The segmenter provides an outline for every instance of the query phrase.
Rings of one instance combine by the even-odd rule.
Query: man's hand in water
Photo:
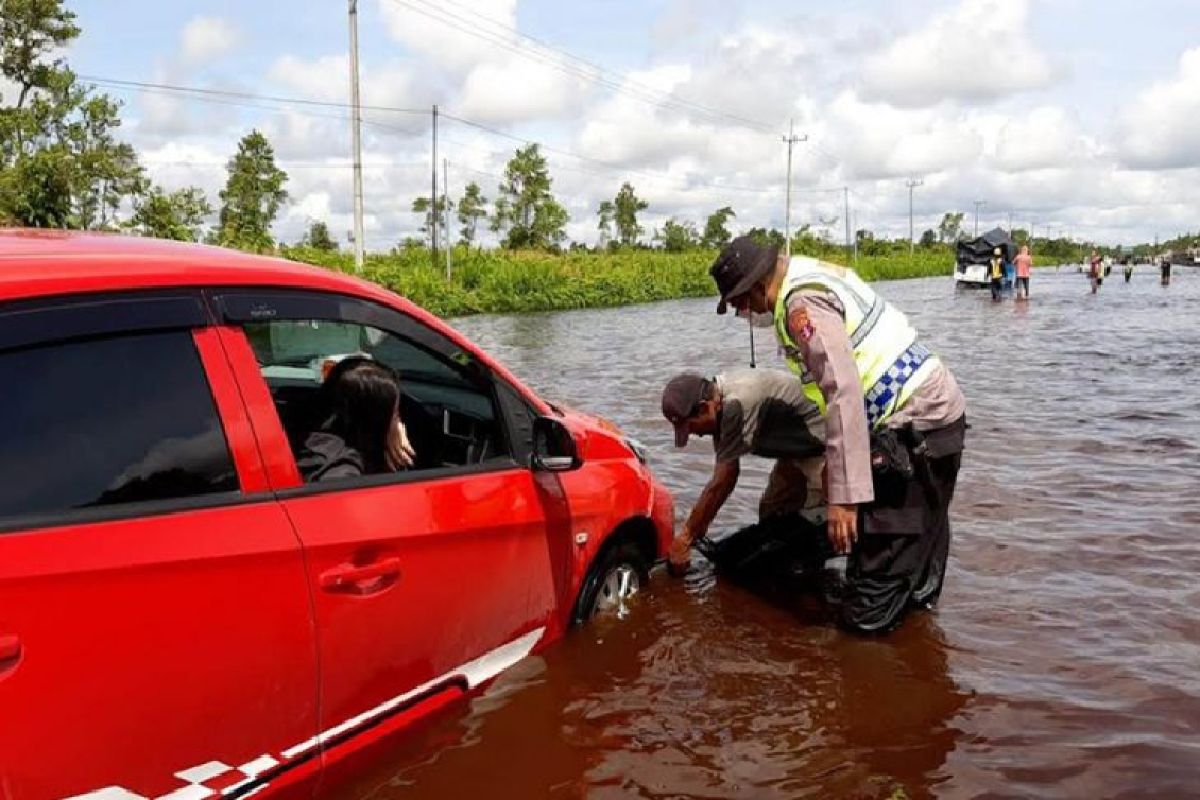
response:
[[[827,509],[827,533],[830,543],[837,554],[842,555],[848,554],[858,536],[857,523],[857,504],[842,505],[830,504]]]
[[[686,570],[690,561],[690,553],[693,537],[685,527],[673,541],[668,554],[668,562],[669,571],[675,575],[682,575]]]

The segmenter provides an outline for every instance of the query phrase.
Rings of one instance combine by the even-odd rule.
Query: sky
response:
[[[540,141],[549,160],[554,192],[570,213],[569,238],[595,243],[598,206],[628,180],[650,207],[638,218],[649,234],[669,217],[697,223],[722,205],[735,209],[735,230],[785,224],[787,132],[794,129],[791,221],[843,241],[848,199],[852,226],[888,236],[908,236],[910,182],[916,235],[936,225],[946,211],[964,211],[967,231],[999,225],[1111,244],[1150,241],[1200,229],[1200,11],[1197,0],[567,0],[359,0],[366,245],[378,251],[419,233],[411,200],[431,190],[431,106],[440,106],[439,147],[452,199],[472,180],[493,200],[506,161],[523,141]],[[277,238],[294,242],[313,220],[323,220],[343,243],[353,227],[347,2],[343,0],[67,0],[83,32],[66,56],[74,70],[124,103],[122,136],[136,147],[152,179],[169,189],[200,185],[216,206],[228,159],[242,135],[257,127],[272,141],[291,197],[274,226]],[[191,87],[239,95],[172,92],[118,82]],[[329,105],[302,105],[263,97],[316,100]]]

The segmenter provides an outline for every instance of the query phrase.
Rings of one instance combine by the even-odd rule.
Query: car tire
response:
[[[583,624],[598,614],[610,614],[622,619],[626,613],[625,601],[636,595],[647,585],[649,578],[648,566],[641,550],[632,542],[626,541],[615,546],[607,547],[588,572],[573,611],[572,620],[573,624]]]

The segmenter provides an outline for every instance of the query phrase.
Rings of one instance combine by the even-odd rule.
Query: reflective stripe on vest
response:
[[[845,326],[859,373],[869,424],[873,427],[880,426],[907,401],[914,391],[931,373],[939,360],[916,342],[917,334],[903,313],[884,300],[851,270],[805,257],[793,257],[778,295],[774,314],[776,331],[789,367],[802,379],[805,394],[825,413],[826,403],[820,389],[807,370],[798,348],[787,327],[787,301],[793,292],[803,289],[815,289],[830,292],[838,299],[844,311]]]

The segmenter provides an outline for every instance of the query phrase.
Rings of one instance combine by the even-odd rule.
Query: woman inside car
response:
[[[394,371],[370,358],[351,357],[342,360],[330,371],[323,385],[330,414],[324,423],[306,439],[298,460],[298,466],[307,483],[395,472],[413,467],[415,456],[399,413],[400,387]]]

